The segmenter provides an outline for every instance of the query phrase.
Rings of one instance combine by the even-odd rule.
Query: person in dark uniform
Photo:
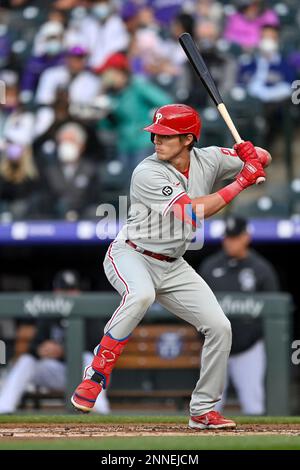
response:
[[[264,258],[250,247],[251,237],[247,225],[247,220],[241,217],[231,216],[225,221],[225,230],[222,245],[222,250],[206,259],[201,265],[199,269],[200,274],[214,291],[255,293],[253,292],[267,292],[279,290],[279,283],[277,275],[272,265]],[[226,387],[219,405],[219,412],[225,403],[228,384],[230,378],[236,390],[243,414],[262,415],[265,411],[265,383],[266,358],[263,335],[262,319],[245,316],[238,316],[231,319],[232,333],[232,347],[228,367],[227,387]]]
[[[8,372],[0,391],[0,414],[8,414],[15,413],[28,386],[33,385],[39,389],[43,389],[59,391],[64,391],[66,386],[66,377],[65,336],[67,324],[67,319],[54,316],[50,318],[41,317],[36,320],[36,334],[31,343],[28,353],[21,355],[12,366]],[[53,281],[53,293],[68,296],[75,296],[81,293],[79,276],[76,271],[68,270],[63,270],[56,274]],[[100,331],[102,326],[99,320],[88,319],[86,323],[86,349],[83,353],[82,358],[85,368],[91,362],[93,355],[91,351],[95,343],[95,334],[93,330]],[[110,414],[110,406],[106,393],[102,393],[94,407],[95,412],[101,414]]]

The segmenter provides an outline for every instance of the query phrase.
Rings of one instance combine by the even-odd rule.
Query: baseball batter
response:
[[[111,373],[132,332],[143,318],[148,308],[155,300],[177,316],[191,324],[206,337],[201,362],[201,373],[191,397],[189,426],[193,428],[233,428],[236,424],[213,410],[221,397],[225,381],[227,362],[231,346],[231,326],[209,286],[182,257],[190,243],[201,220],[218,212],[241,192],[256,182],[257,178],[265,175],[263,168],[271,161],[268,152],[256,149],[251,142],[245,142],[230,149],[214,147],[198,149],[193,146],[200,136],[201,119],[193,108],[180,104],[162,106],[156,111],[152,124],[146,128],[155,146],[155,153],[141,162],[133,172],[130,191],[131,206],[127,222],[109,248],[104,261],[104,269],[109,281],[122,297],[120,304],[105,327],[103,338],[95,350],[95,356],[90,366],[86,368],[84,378],[70,399],[77,409],[86,412],[92,409],[100,392],[108,386]],[[211,193],[214,184],[230,179],[234,181],[217,192]]]

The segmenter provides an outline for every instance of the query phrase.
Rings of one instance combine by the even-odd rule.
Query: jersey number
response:
[[[236,157],[238,156],[235,150],[226,148],[221,148],[221,152],[225,155],[229,156]]]

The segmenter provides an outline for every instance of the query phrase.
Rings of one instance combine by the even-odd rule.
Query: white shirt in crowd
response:
[[[118,15],[112,15],[102,24],[96,19],[91,16],[84,18],[80,24],[80,29],[77,33],[84,37],[85,43],[90,53],[89,61],[88,63],[92,68],[99,67],[104,63],[109,56],[118,51],[124,50],[128,47],[129,41],[129,36],[124,24]]]
[[[80,73],[73,79],[67,67],[63,65],[49,68],[42,73],[36,93],[36,103],[39,104],[49,105],[54,103],[58,87],[67,87],[69,91],[69,102],[86,103],[92,102],[99,92],[101,82],[99,77],[88,71],[84,71]]]

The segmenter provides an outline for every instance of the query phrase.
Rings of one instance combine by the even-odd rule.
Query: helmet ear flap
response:
[[[153,133],[151,133],[151,142],[154,143],[154,138],[155,134]]]

